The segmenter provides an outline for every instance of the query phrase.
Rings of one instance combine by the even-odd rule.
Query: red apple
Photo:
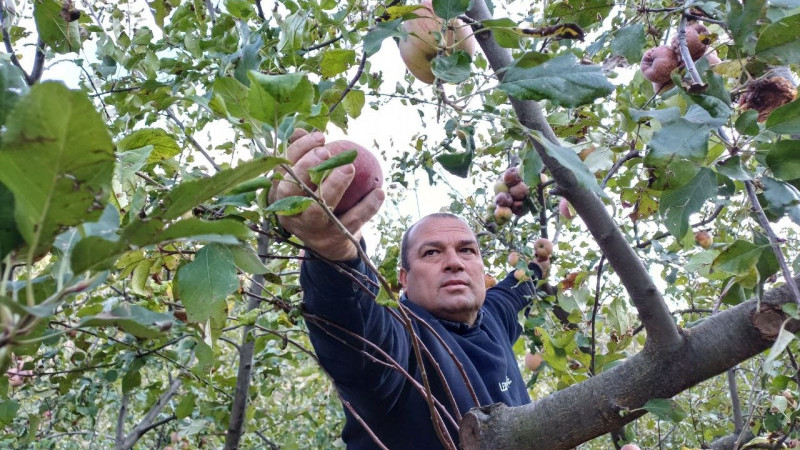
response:
[[[514,201],[512,195],[508,192],[499,192],[495,197],[494,202],[496,206],[512,207]]]
[[[519,169],[516,167],[511,167],[504,172],[502,178],[505,184],[510,188],[519,183],[523,181],[519,173]]]
[[[325,146],[329,151],[332,157],[336,155],[348,150],[357,150],[357,156],[353,163],[355,167],[355,174],[351,183],[344,193],[341,199],[334,209],[334,214],[340,215],[349,210],[375,189],[382,187],[383,181],[383,176],[380,164],[374,154],[360,145],[351,141],[345,140],[340,140],[326,143]]]
[[[539,353],[534,353],[528,352],[525,357],[525,365],[529,370],[533,371],[537,371],[541,365],[543,361],[543,356]]]
[[[524,182],[520,181],[509,188],[509,193],[513,199],[517,201],[521,201],[525,199],[529,194],[529,190],[528,186]]]
[[[561,198],[559,202],[558,209],[561,216],[566,220],[572,220],[575,216],[575,212],[570,203],[565,198]]]
[[[624,445],[623,445],[620,450],[641,450],[639,446],[635,444],[631,443],[629,443]]]
[[[530,278],[526,270],[524,269],[518,269],[514,271],[514,276],[519,282],[523,282],[529,280]]]
[[[509,253],[507,260],[508,264],[512,267],[516,267],[518,263],[520,260],[520,254],[515,251],[513,251]]]
[[[508,222],[511,218],[513,214],[511,208],[503,206],[498,206],[495,208],[494,215],[496,221],[500,226]]]
[[[671,79],[670,75],[673,70],[678,67],[679,62],[675,53],[672,47],[663,45],[658,47],[652,48],[646,51],[643,56],[641,61],[640,68],[644,77],[651,82],[660,83],[665,83]]]
[[[548,259],[552,255],[553,249],[553,243],[549,240],[545,238],[538,238],[534,243],[534,251],[537,258],[542,259]]]
[[[709,232],[704,230],[695,232],[695,242],[699,245],[704,249],[710,248],[713,243],[713,238]]]

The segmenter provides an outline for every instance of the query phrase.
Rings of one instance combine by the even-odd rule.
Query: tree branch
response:
[[[656,352],[644,350],[611,369],[527,405],[510,408],[503,405],[494,405],[469,411],[461,425],[461,442],[464,449],[520,450],[546,448],[550,450],[569,449],[633,421],[647,412],[642,407],[650,399],[669,398],[703,381],[720,374],[770,347],[777,336],[786,318],[779,306],[791,301],[791,293],[786,284],[765,293],[761,301],[751,300],[714,315],[695,327],[685,331],[684,345],[670,352]],[[794,320],[787,323],[787,329],[793,333],[800,328],[800,322]],[[580,423],[581,427],[563,428],[562,423]],[[565,408],[564,405],[584,405],[580,408]]]
[[[169,418],[156,422],[157,417],[172,397],[176,394],[181,382],[179,378],[175,378],[171,382],[167,390],[163,393],[141,421],[121,443],[117,441],[116,450],[126,450],[132,448],[141,437],[148,431],[162,424],[175,419],[174,415]]]
[[[243,327],[241,344],[239,348],[239,365],[237,375],[237,379],[226,438],[225,449],[230,450],[238,449],[243,430],[252,371],[255,338],[251,334],[254,328],[251,324]],[[256,294],[250,296],[247,306],[248,312],[258,307],[260,303],[261,293],[265,279],[264,274],[254,276],[248,290],[249,293]],[[258,235],[257,254],[263,254],[269,252],[270,240],[264,235]],[[267,227],[269,223],[263,223],[261,227]]]
[[[533,142],[544,163],[557,183],[557,194],[566,197],[581,217],[625,287],[648,333],[646,346],[668,350],[679,347],[682,341],[665,302],[646,269],[598,197],[580,185],[571,170],[563,166],[553,157],[549,155],[541,143]],[[520,122],[529,129],[539,131],[546,140],[556,144],[558,140],[547,122],[539,104],[534,101],[522,101],[511,97],[510,101]],[[509,51],[499,46],[490,32],[485,30],[475,35],[497,77],[501,80],[503,71],[512,61]],[[466,13],[477,22],[492,19],[484,1],[476,0],[471,10]]]

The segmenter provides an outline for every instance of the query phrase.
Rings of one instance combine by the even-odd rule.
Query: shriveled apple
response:
[[[679,62],[672,47],[664,45],[647,50],[644,54],[641,61],[640,68],[644,77],[648,80],[655,83],[665,83],[670,81],[670,75],[673,70],[678,67]]]

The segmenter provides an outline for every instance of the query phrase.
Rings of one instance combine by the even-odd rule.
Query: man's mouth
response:
[[[461,280],[450,280],[445,282],[441,285],[444,287],[455,286],[465,286],[469,284],[465,281]]]

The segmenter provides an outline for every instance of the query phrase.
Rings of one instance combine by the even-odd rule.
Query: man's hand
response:
[[[334,221],[319,204],[315,203],[300,214],[289,216],[279,216],[279,220],[283,227],[297,236],[305,245],[324,258],[337,261],[351,260],[358,256],[356,245],[345,237]],[[298,128],[291,136],[287,156],[294,174],[307,186],[313,187],[307,170],[317,166],[331,156],[329,151],[324,147],[324,137],[321,132],[308,133]],[[378,212],[386,194],[380,189],[375,189],[360,202],[338,218],[344,227],[358,240],[361,236],[361,228]],[[312,190],[323,199],[326,204],[332,211],[340,200],[353,178],[355,170],[351,163],[333,169],[318,188]],[[268,197],[271,203],[290,196],[305,196],[305,192],[288,173],[284,173],[283,180],[274,184]]]

